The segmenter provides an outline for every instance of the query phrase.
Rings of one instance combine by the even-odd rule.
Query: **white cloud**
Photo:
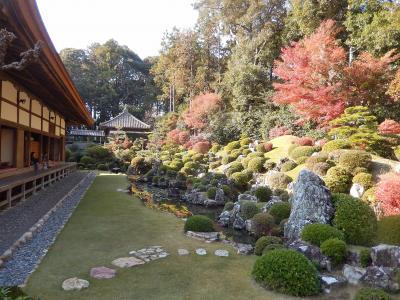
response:
[[[40,12],[47,29],[54,44],[58,50],[68,47],[79,48],[84,48],[95,42],[103,43],[109,39],[113,38],[121,44],[126,45],[143,58],[148,56],[157,55],[160,48],[160,43],[164,32],[171,29],[175,26],[179,28],[188,28],[193,26],[197,18],[197,13],[192,7],[192,0],[37,0]]]

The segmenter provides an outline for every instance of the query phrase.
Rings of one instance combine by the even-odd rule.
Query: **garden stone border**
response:
[[[81,192],[79,199],[70,212],[68,212],[64,221],[61,225],[57,230],[51,242],[45,250],[40,258],[36,261],[35,265],[28,275],[25,279],[23,284],[19,285],[21,287],[25,286],[31,274],[35,271],[46,254],[48,249],[54,242],[58,235],[62,230],[70,218],[76,208],[77,207],[96,177],[96,172],[88,172],[86,176],[84,176],[78,184],[77,184],[62,198],[40,219],[26,232],[7,250],[4,253],[0,258],[0,271],[6,260],[11,258],[14,253],[15,252],[28,241],[32,239],[37,231],[42,228],[45,223],[64,203],[66,199],[70,198],[78,189],[84,186],[84,188]]]

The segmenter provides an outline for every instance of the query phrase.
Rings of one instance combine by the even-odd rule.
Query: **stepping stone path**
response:
[[[129,252],[129,254],[134,256],[144,261],[145,262],[147,262],[167,257],[169,254],[161,247],[163,246],[152,246],[152,247],[140,249],[141,250],[133,251]]]
[[[182,256],[189,255],[189,251],[186,249],[178,249],[178,255]]]
[[[145,264],[145,261],[142,260],[135,257],[124,257],[116,259],[112,262],[113,265],[118,267],[121,268],[128,268],[140,265]]]
[[[214,254],[217,256],[222,257],[227,257],[229,256],[229,252],[226,250],[218,249],[220,250],[216,250]]]
[[[203,256],[207,254],[207,251],[206,250],[202,248],[198,248],[197,250],[196,248],[196,254],[202,256]]]
[[[74,277],[72,278],[66,279],[62,284],[62,286],[63,290],[67,291],[78,290],[78,291],[89,287],[89,282],[86,280],[80,279],[76,277]]]
[[[90,272],[90,276],[97,279],[110,279],[116,276],[116,270],[112,269],[102,266],[103,267],[98,267],[92,268]]]

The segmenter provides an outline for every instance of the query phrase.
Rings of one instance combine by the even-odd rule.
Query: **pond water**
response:
[[[208,217],[214,221],[214,226],[218,231],[222,232],[226,239],[234,242],[250,244],[254,245],[256,240],[253,236],[249,235],[247,231],[243,230],[236,230],[230,227],[229,228],[221,226],[216,222],[217,219],[223,210],[223,207],[207,207],[200,205],[196,205],[184,202],[180,197],[171,197],[168,193],[167,189],[152,186],[151,184],[143,183],[137,183],[137,187],[141,190],[148,191],[153,195],[153,199],[155,203],[159,205],[164,204],[172,204],[178,206],[183,205],[187,207],[193,215],[204,215]],[[180,192],[183,194],[183,191]]]

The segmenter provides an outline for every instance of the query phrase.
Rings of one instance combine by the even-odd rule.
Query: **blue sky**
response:
[[[197,18],[197,13],[192,7],[193,0],[37,0],[41,15],[52,40],[58,51],[66,47],[85,48],[92,43],[97,42],[102,43],[113,37],[121,44],[126,45],[134,51],[142,58],[149,56],[157,55],[160,48],[160,43],[164,32],[171,29],[175,26],[179,28],[188,28],[193,26]]]

